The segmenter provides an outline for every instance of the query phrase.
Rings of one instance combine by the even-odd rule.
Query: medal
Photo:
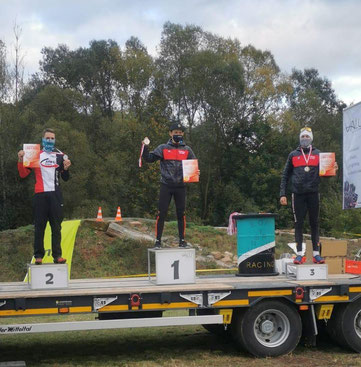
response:
[[[305,173],[310,171],[310,166],[309,168],[308,164],[312,151],[312,146],[310,146],[310,150],[307,159],[306,156],[302,148],[301,149],[302,154],[304,158],[306,165],[304,168]]]

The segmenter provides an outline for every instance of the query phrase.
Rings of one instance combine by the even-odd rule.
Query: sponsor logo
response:
[[[13,325],[15,326],[7,326],[1,327],[0,325],[0,333],[20,333],[29,332],[32,330],[32,326],[20,325],[22,326],[17,326]]]
[[[52,159],[46,158],[40,161],[40,165],[43,167],[50,168],[54,167],[56,168],[60,166],[55,162],[57,161]]]

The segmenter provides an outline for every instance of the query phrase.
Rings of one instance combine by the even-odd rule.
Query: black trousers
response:
[[[61,248],[61,225],[63,218],[63,203],[61,191],[54,191],[50,192],[38,193],[34,195],[34,221],[35,225],[34,248],[34,258],[43,258],[45,254],[44,245],[44,234],[47,222],[49,221],[51,227],[52,239],[52,255],[54,259],[61,257],[62,253]]]
[[[319,251],[319,203],[320,201],[318,192],[314,192],[310,193],[300,194],[292,193],[292,206],[295,224],[295,238],[297,245],[297,251],[302,251],[303,233],[303,225],[305,217],[308,211],[309,217],[309,221],[311,229],[311,236],[313,248],[314,251]]]
[[[157,240],[161,240],[162,235],[164,227],[164,223],[171,199],[174,197],[178,226],[179,239],[184,239],[185,233],[185,223],[186,225],[185,216],[186,189],[184,186],[178,187],[171,187],[161,183],[159,198],[158,210],[158,214],[156,222],[156,236]]]

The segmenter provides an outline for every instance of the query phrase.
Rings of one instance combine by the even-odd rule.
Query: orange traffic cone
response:
[[[98,208],[98,212],[97,216],[96,221],[103,221],[102,215],[102,211],[101,207]]]
[[[116,218],[115,216],[115,221],[122,221],[121,210],[119,206],[118,205],[117,211]]]

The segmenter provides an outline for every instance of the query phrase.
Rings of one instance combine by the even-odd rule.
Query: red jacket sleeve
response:
[[[31,170],[32,169],[24,167],[22,162],[18,162],[17,166],[19,174],[20,177],[23,178],[27,177],[30,174]]]

